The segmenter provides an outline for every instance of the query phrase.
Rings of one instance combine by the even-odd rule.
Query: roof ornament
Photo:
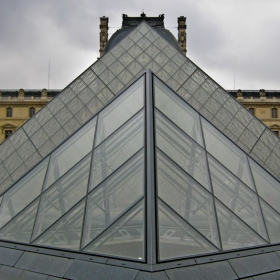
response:
[[[141,12],[141,17],[144,18],[146,17],[146,14],[144,12],[144,8],[142,14]]]

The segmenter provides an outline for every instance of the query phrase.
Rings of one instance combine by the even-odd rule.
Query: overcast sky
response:
[[[110,35],[116,31],[117,27],[121,27],[122,13],[131,16],[139,16],[143,9],[147,16],[157,16],[165,13],[165,26],[177,37],[177,17],[182,16],[187,16],[187,56],[225,89],[233,89],[235,79],[235,89],[253,89],[280,90],[280,0],[167,0],[163,1],[137,0],[26,0],[0,0],[0,89],[40,89],[48,87],[48,64],[50,59],[50,89],[61,89],[65,87],[95,61],[99,54],[99,17],[104,16],[109,17]]]

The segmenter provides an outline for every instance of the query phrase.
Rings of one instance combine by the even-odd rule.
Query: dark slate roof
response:
[[[251,249],[247,249],[214,255],[202,256],[174,262],[159,264],[152,267],[144,264],[111,259],[102,257],[97,257],[82,253],[74,253],[72,252],[11,243],[0,241],[0,279],[29,279],[63,280],[61,279],[84,280],[170,280],[224,280],[247,279],[280,279],[280,245],[269,246]]]
[[[2,92],[2,97],[9,97],[9,96],[13,97],[17,97],[18,95],[19,90],[11,89],[0,89],[1,94]],[[41,97],[41,93],[42,89],[41,90],[37,89],[24,89],[24,96],[26,97],[30,97],[32,96],[37,97]],[[55,89],[51,89],[47,91],[47,95],[50,97],[54,97],[55,96],[59,93],[61,92],[61,90]]]
[[[260,96],[260,90],[241,90],[242,94],[244,98],[251,98],[251,97],[255,98],[259,98]],[[276,97],[280,98],[280,90],[265,90],[265,94],[267,98],[271,98]],[[227,90],[227,92],[233,96],[235,99],[237,96],[237,94],[238,90]]]
[[[170,31],[164,28],[164,15],[159,15],[159,17],[148,17],[143,13],[138,17],[128,17],[127,15],[123,15],[123,17],[122,28],[118,30],[112,35],[107,44],[105,50],[105,54],[109,51],[115,46],[123,39],[134,29],[143,21],[145,21],[151,26],[166,40],[174,47],[179,51],[181,51],[180,47],[176,39]]]

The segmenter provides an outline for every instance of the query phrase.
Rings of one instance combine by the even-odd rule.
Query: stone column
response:
[[[186,43],[186,17],[182,16],[181,16],[179,17],[178,18],[178,42],[181,48],[181,51],[185,56],[187,52]]]
[[[107,44],[108,40],[108,31],[109,27],[108,26],[109,18],[104,16],[100,18],[100,50],[100,56],[101,58],[104,54],[105,48]]]

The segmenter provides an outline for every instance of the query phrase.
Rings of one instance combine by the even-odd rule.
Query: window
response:
[[[279,136],[279,131],[275,131],[273,130],[274,133],[278,136]]]
[[[12,108],[10,107],[9,106],[6,110],[6,117],[12,117]]]
[[[12,130],[5,130],[5,139],[9,137],[13,132]]]
[[[272,118],[277,118],[277,109],[276,108],[272,108],[271,112],[272,114]]]
[[[254,108],[249,108],[250,114],[251,112],[254,116]]]
[[[35,109],[36,108],[32,107],[30,108],[29,109],[29,117],[33,117],[35,114]]]

